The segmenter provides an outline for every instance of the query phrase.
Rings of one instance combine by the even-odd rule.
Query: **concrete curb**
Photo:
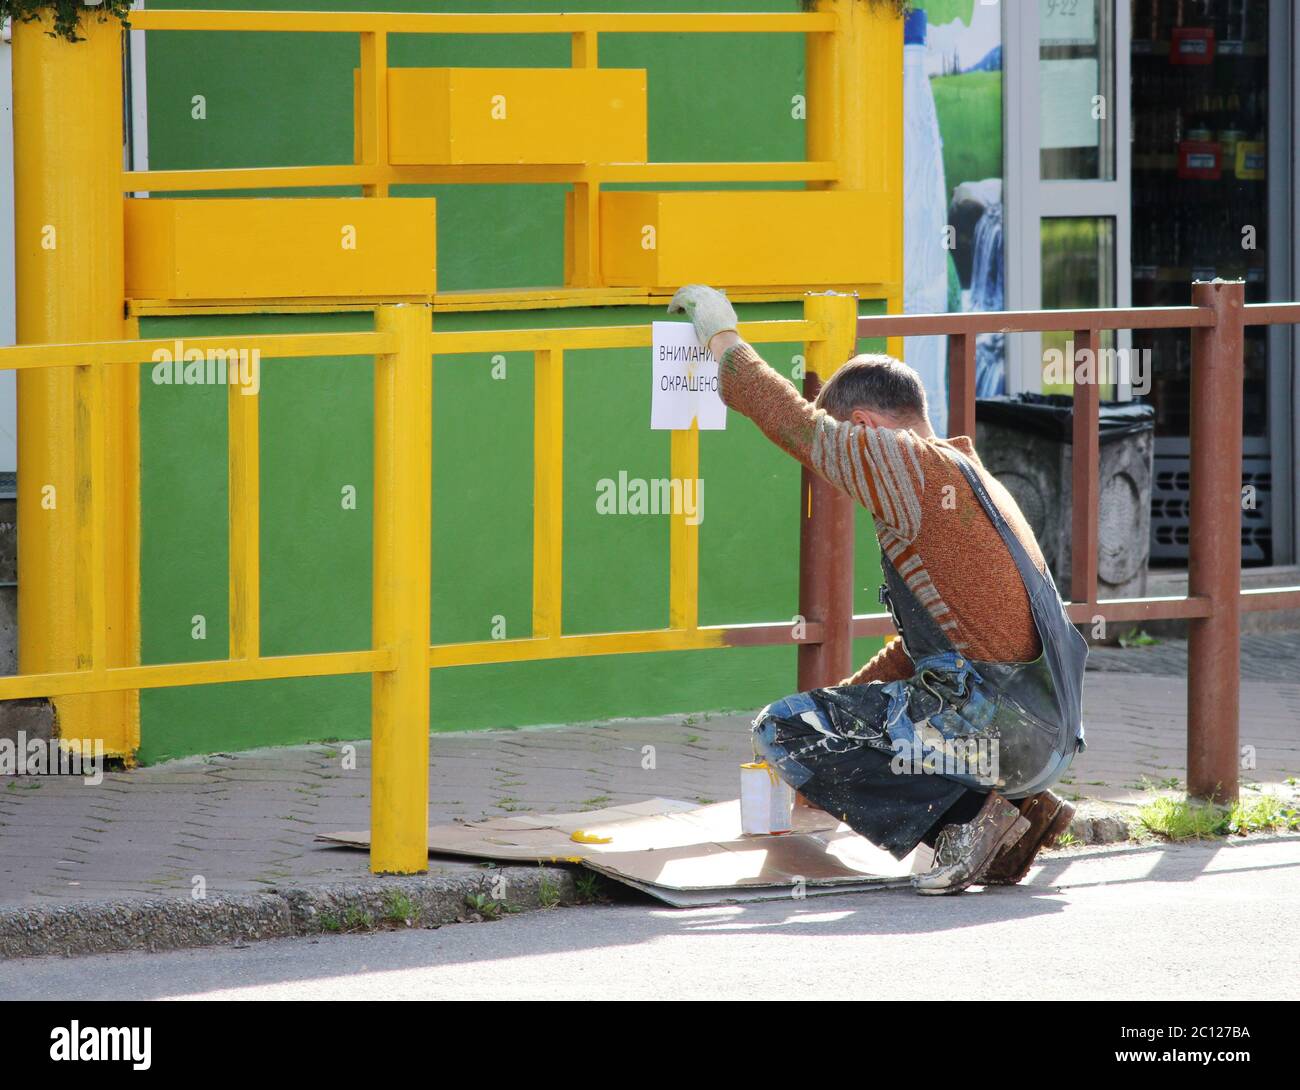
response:
[[[230,896],[214,896],[198,902],[187,898],[103,901],[53,906],[14,906],[0,908],[0,958],[70,956],[129,951],[154,952],[243,942],[405,926],[432,927],[484,917],[468,905],[467,898],[478,894],[507,912],[531,910],[577,899],[574,871],[557,867],[502,867],[454,875],[376,878],[354,883],[284,889]]]
[[[1133,808],[1122,807],[1093,800],[1084,799],[1076,802],[1077,811],[1068,831],[1073,844],[1085,846],[1115,844],[1138,839],[1131,823],[1135,816]]]

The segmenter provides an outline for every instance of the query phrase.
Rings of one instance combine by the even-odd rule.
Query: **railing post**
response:
[[[129,506],[135,503],[135,368],[121,367],[96,376],[72,367],[18,372],[18,644],[20,673],[41,673],[84,668],[98,649],[96,668],[132,664],[137,654],[134,597],[139,583]],[[20,344],[71,343],[121,339],[124,335],[124,227],[122,186],[122,28],[116,17],[83,8],[75,44],[50,35],[52,16],[13,24],[13,67],[17,340]],[[129,756],[138,744],[138,703],[133,692],[55,697],[60,734],[67,739],[102,739],[106,754]],[[101,450],[78,450],[78,411],[85,422],[90,388],[99,387]],[[106,470],[94,484],[99,509],[92,520],[85,468],[93,456]],[[103,534],[93,561],[86,556],[88,527],[96,518]],[[92,634],[91,599],[98,599],[102,632]]]
[[[839,683],[852,673],[852,633],[854,577],[854,505],[851,498],[805,468],[802,472],[800,494],[800,541],[799,614],[809,623],[822,624],[823,641],[798,645],[798,690],[803,691]],[[806,321],[826,323],[828,339],[808,344],[803,394],[812,401],[826,379],[855,353],[857,301],[853,296],[828,294],[805,297],[804,314]]]
[[[1074,358],[1071,362],[1073,401],[1071,459],[1071,568],[1069,597],[1072,602],[1094,604],[1098,601],[1099,520],[1100,500],[1100,446],[1099,415],[1100,411],[1099,334],[1093,330],[1080,330],[1075,333]]]
[[[393,654],[392,670],[374,674],[372,682],[372,834],[369,865],[374,873],[419,873],[427,870],[432,447],[432,409],[431,308],[426,305],[385,305],[376,310],[376,329],[398,339],[394,352],[375,358],[375,477],[372,620],[373,646]]]
[[[903,203],[903,47],[902,20],[890,6],[863,3],[858,0],[814,0],[813,11],[835,15],[835,32],[806,36],[807,101],[806,156],[811,161],[833,161],[838,169],[835,181],[811,184],[808,188],[872,193],[887,210],[888,236],[878,240],[891,265],[881,276],[881,293],[891,311],[901,310]],[[801,691],[838,683],[852,673],[854,516],[853,501],[804,469],[800,494],[800,616],[823,624],[824,638],[820,644],[800,644],[798,654],[798,686]],[[827,295],[805,299],[805,318],[829,322],[832,339],[809,346],[803,395],[813,399],[825,379],[854,354],[857,342],[855,297]],[[898,355],[902,341],[891,337],[888,348]]]
[[[976,378],[976,357],[977,335],[960,333],[948,335],[948,373],[949,395],[948,432],[949,436],[967,436],[974,440],[976,433],[976,398],[975,394]]]
[[[1244,286],[1241,281],[1194,283],[1192,303],[1214,310],[1215,325],[1193,330],[1190,417],[1190,527],[1189,594],[1209,599],[1209,615],[1190,620],[1188,672],[1188,794],[1225,803],[1237,799],[1239,755],[1240,609]]]

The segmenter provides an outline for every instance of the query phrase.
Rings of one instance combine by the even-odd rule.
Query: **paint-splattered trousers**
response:
[[[891,697],[880,682],[797,694],[768,706],[754,722],[755,752],[775,768],[782,779],[800,792],[811,804],[835,816],[869,841],[901,859],[923,842],[931,844],[943,824],[968,822],[978,811],[987,796],[941,775],[915,768],[911,762],[899,760],[884,727]],[[841,714],[846,705],[853,709],[850,715]]]

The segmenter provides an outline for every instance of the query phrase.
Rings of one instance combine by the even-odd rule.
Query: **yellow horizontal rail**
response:
[[[123,192],[183,192],[301,187],[354,187],[380,184],[399,185],[525,183],[539,184],[620,183],[829,182],[839,180],[839,166],[832,162],[795,161],[791,162],[695,162],[583,164],[461,164],[414,166],[375,164],[338,164],[307,166],[192,169],[122,172]]]
[[[378,332],[221,336],[211,336],[92,342],[78,344],[24,345],[0,348],[0,370],[21,370],[102,364],[123,365],[157,362],[157,352],[176,353],[178,346],[185,352],[215,354],[257,351],[264,359],[332,357],[369,357],[394,352],[397,343],[391,334]],[[649,347],[653,334],[647,325],[563,329],[480,331],[432,333],[433,354],[440,355],[490,352]],[[739,332],[753,343],[805,343],[827,339],[825,323],[796,320],[740,323]]]
[[[724,625],[705,628],[684,629],[676,628],[630,632],[570,635],[566,636],[434,645],[429,648],[429,665],[435,668],[457,666],[617,654],[696,650],[724,647],[727,629]]]
[[[681,627],[623,632],[574,634],[566,636],[541,635],[530,638],[431,645],[429,649],[429,666],[433,668],[543,660],[559,658],[716,649],[722,647],[750,647],[817,643],[823,638],[824,628],[820,623],[806,623],[799,634],[789,622],[761,622],[740,624]]]
[[[130,12],[131,29],[179,31],[242,31],[328,33],[384,32],[414,34],[460,34],[464,35],[610,33],[831,33],[836,27],[834,16],[821,13],[743,13],[721,14],[650,13],[472,14],[450,13],[420,13],[142,10]]]
[[[649,347],[652,343],[652,331],[648,323],[634,326],[595,327],[579,329],[496,330],[432,333],[434,355],[516,351],[571,350]],[[825,340],[829,336],[825,323],[799,320],[775,320],[739,324],[737,332],[752,343],[805,343]]]
[[[25,345],[0,348],[0,370],[21,370],[101,364],[124,365],[157,362],[156,352],[174,353],[179,345],[184,352],[223,354],[257,351],[262,358],[369,357],[393,351],[395,343],[391,335],[380,333],[343,333],[335,334],[292,334],[249,337],[188,337],[131,341],[90,342],[82,344]],[[517,330],[434,333],[431,338],[435,355],[512,351],[566,350],[649,347],[652,335],[648,325],[564,329]],[[825,323],[791,320],[739,324],[739,333],[754,343],[807,343],[827,339]]]
[[[390,335],[371,332],[221,337],[189,337],[162,339],[108,341],[77,344],[25,345],[0,348],[0,370],[27,370],[55,367],[101,364],[132,364],[158,362],[156,353],[174,353],[179,343],[185,352],[220,353],[255,351],[267,359],[319,357],[372,356],[391,351],[396,343]]]
[[[251,660],[218,660],[12,676],[0,678],[0,700],[235,682],[297,677],[326,676],[384,672],[392,669],[392,653],[383,649],[267,657]]]

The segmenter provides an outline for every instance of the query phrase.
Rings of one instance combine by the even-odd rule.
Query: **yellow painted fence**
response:
[[[818,0],[805,12],[708,14],[652,13],[483,14],[146,10],[130,16],[137,31],[356,34],[360,47],[355,83],[355,163],[150,172],[121,170],[121,35],[115,23],[87,14],[77,46],[56,40],[39,21],[14,27],[18,348],[0,349],[0,367],[19,374],[20,675],[0,680],[0,699],[51,696],[70,737],[112,736],[111,753],[131,754],[138,741],[137,689],[258,679],[368,673],[373,675],[373,870],[411,873],[426,868],[429,668],[475,663],[770,643],[800,643],[803,657],[830,644],[832,627],[812,611],[797,640],[787,625],[699,626],[697,530],[678,515],[671,526],[671,613],[665,629],[613,634],[564,634],[561,615],[564,354],[571,349],[648,347],[649,327],[440,333],[432,325],[437,311],[658,302],[678,279],[709,279],[708,194],[682,213],[683,194],[655,203],[655,223],[687,241],[649,266],[606,270],[602,255],[642,195],[601,191],[608,184],[801,182],[824,193],[809,202],[836,223],[835,245],[871,261],[789,283],[773,278],[782,256],[805,245],[789,217],[765,216],[763,243],[745,257],[754,279],[727,285],[739,299],[799,299],[811,282],[841,293],[806,297],[804,320],[743,325],[750,340],[807,344],[809,392],[853,352],[857,294],[902,309],[902,123],[901,22],[890,3]],[[370,333],[193,338],[184,347],[201,352],[259,352],[261,359],[352,357],[376,368],[373,617],[370,650],[264,657],[260,650],[258,397],[233,384],[229,398],[230,650],[226,660],[139,666],[138,388],[135,369],[175,342],[132,339],[139,314],[374,309],[375,329]],[[801,162],[439,162],[452,154],[394,151],[390,122],[413,121],[388,90],[413,76],[387,65],[390,35],[564,34],[572,38],[571,69],[599,71],[600,37],[611,33],[804,34],[808,73],[806,157]],[[148,194],[361,186],[364,198],[385,198],[394,184],[559,182],[570,186],[565,285],[524,290],[438,293],[431,239],[427,274],[401,299],[377,280],[300,283],[271,275],[293,270],[292,256],[254,285],[241,281],[239,298],[178,262],[202,265],[231,221],[223,201],[186,200],[185,212],[203,220],[185,233],[175,208]],[[536,361],[533,633],[529,639],[430,647],[432,357],[485,350],[532,351]],[[672,475],[698,477],[698,434],[672,434]],[[184,234],[200,244],[172,262],[160,240]],[[804,480],[809,511],[831,508]]]
[[[264,657],[260,652],[258,394],[254,386],[228,385],[229,551],[229,658],[219,660],[151,665],[111,665],[107,642],[110,522],[115,502],[138,503],[117,489],[108,459],[121,418],[107,411],[108,375],[155,361],[155,351],[175,352],[175,340],[122,340],[83,344],[0,348],[0,370],[71,372],[76,398],[74,446],[76,621],[89,649],[75,669],[0,678],[0,699],[131,692],[140,689],[265,679],[367,673],[372,674],[372,870],[413,873],[427,868],[429,669],[459,665],[589,655],[818,642],[823,634],[815,622],[796,635],[789,623],[703,627],[698,623],[699,537],[684,512],[673,516],[670,541],[670,612],[668,628],[644,631],[565,635],[562,626],[564,353],[576,349],[650,348],[650,326],[436,333],[429,304],[379,305],[374,332],[187,338],[182,349],[208,357],[246,352],[271,360],[349,356],[375,368],[372,642],[369,650]],[[433,514],[432,455],[433,357],[488,351],[532,352],[535,363],[533,630],[531,638],[430,646],[430,539]],[[850,354],[856,337],[856,299],[818,294],[805,300],[805,319],[741,324],[740,332],[753,343],[804,343],[810,373],[828,374]],[[671,432],[671,475],[679,480],[699,477],[698,430]]]

